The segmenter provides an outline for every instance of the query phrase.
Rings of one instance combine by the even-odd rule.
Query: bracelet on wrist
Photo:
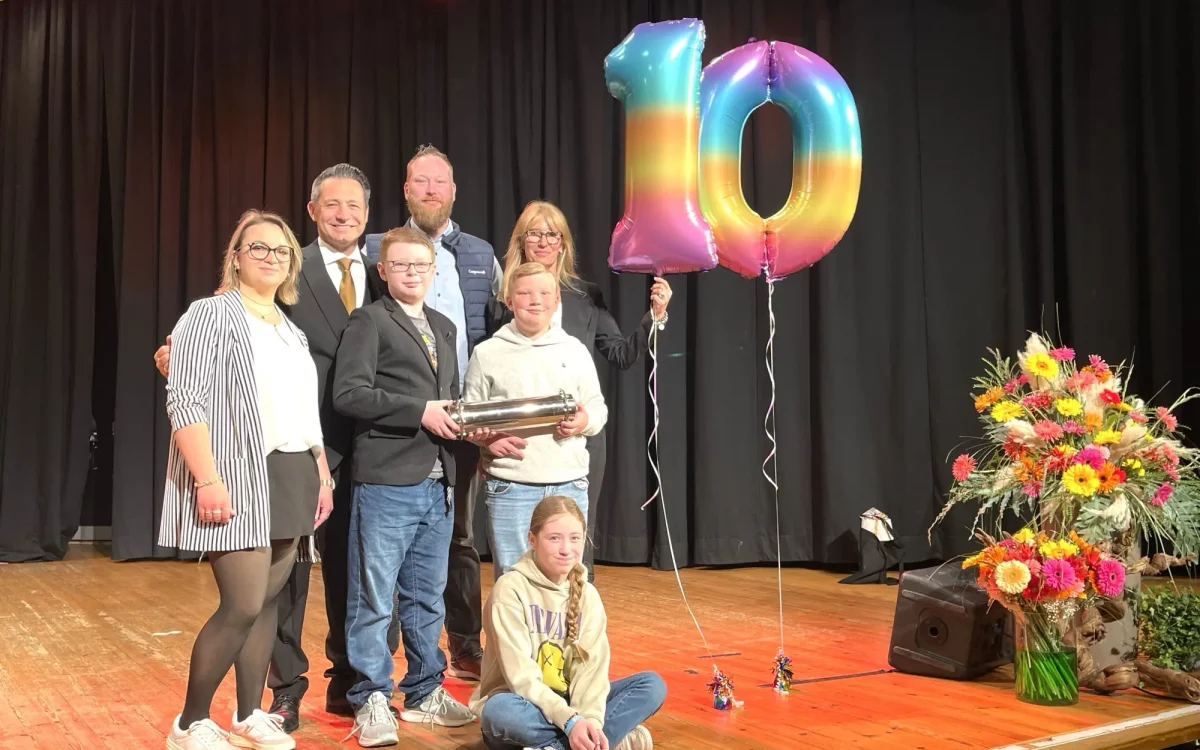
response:
[[[194,489],[198,490],[205,487],[218,484],[222,481],[219,476],[215,478],[209,479],[202,482],[194,482]]]

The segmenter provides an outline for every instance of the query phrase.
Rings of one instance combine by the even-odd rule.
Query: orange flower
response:
[[[1102,493],[1108,492],[1114,489],[1126,480],[1125,472],[1113,464],[1105,461],[1098,472],[1098,477],[1101,483],[1098,491]]]
[[[1099,430],[1103,423],[1102,415],[1093,411],[1088,411],[1085,416],[1085,427],[1087,431],[1092,432]]]
[[[977,412],[982,412],[1005,395],[1003,388],[999,386],[994,386],[975,398],[974,404]]]

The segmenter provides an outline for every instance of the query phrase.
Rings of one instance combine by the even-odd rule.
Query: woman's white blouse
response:
[[[285,321],[275,326],[247,312],[254,356],[255,375],[266,455],[277,450],[283,452],[299,452],[308,451],[323,444],[319,413],[319,395],[316,368],[309,351]]]

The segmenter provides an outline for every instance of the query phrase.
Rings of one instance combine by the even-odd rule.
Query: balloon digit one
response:
[[[718,264],[714,236],[699,207],[699,87],[702,50],[705,36],[703,23],[695,18],[678,21],[639,24],[605,59],[605,74],[608,91],[624,104],[626,117],[625,150],[625,213],[613,231],[609,257],[609,266],[616,272],[668,273],[710,270]]]
[[[861,136],[855,103],[846,83],[829,63],[807,50],[785,42],[751,42],[719,56],[704,69],[701,79],[701,208],[715,235],[721,264],[745,276],[756,277],[765,269],[769,280],[776,280],[815,263],[832,249],[843,236],[854,215],[861,183]],[[765,221],[747,205],[742,192],[740,161],[742,134],[750,113],[766,102],[774,102],[790,115],[793,137],[793,171],[791,191],[783,207]]]

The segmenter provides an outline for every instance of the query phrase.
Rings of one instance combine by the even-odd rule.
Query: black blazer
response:
[[[429,359],[425,343],[409,317],[395,300],[387,296],[352,313],[338,352],[333,387],[333,403],[338,412],[356,420],[353,460],[353,480],[366,483],[407,486],[417,484],[427,479],[436,459],[440,457],[446,477],[454,477],[453,442],[434,436],[422,427],[421,420],[428,400],[459,400],[456,328],[449,319],[425,305],[424,310],[436,340],[438,364],[436,374]]]
[[[649,339],[653,322],[652,313],[648,311],[637,328],[627,336],[622,333],[614,318],[608,310],[598,286],[582,280],[579,293],[563,287],[561,296],[562,326],[565,332],[581,341],[592,355],[623,370],[629,369],[649,349]],[[493,299],[489,306],[489,336],[513,318],[513,313],[499,300]]]
[[[334,411],[332,395],[332,373],[339,345],[350,318],[326,269],[318,244],[314,242],[302,250],[302,270],[297,282],[298,300],[295,305],[283,306],[285,313],[305,334],[317,370],[320,405],[320,419],[330,471],[336,469],[345,455],[349,453],[353,436],[353,421]],[[364,306],[386,295],[386,288],[374,265],[368,261],[366,270],[367,284]]]

